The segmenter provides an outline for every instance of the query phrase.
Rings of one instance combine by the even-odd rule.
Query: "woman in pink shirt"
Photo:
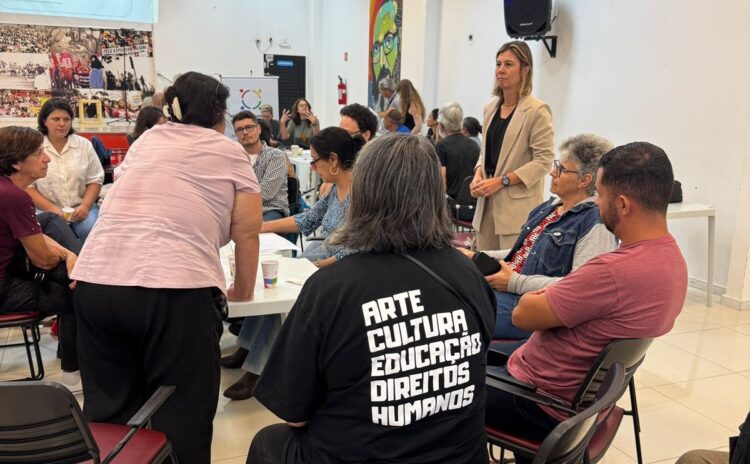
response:
[[[91,421],[125,423],[159,385],[175,385],[175,392],[153,417],[153,427],[167,434],[181,463],[209,463],[213,421],[219,394],[223,293],[231,300],[252,299],[257,267],[261,218],[261,199],[259,186],[246,153],[239,144],[224,136],[227,88],[212,77],[190,71],[180,77],[165,92],[169,122],[146,131],[132,146],[103,204],[97,225],[89,236],[72,276],[79,281],[75,297],[80,333],[79,355],[85,400],[84,411]],[[235,242],[236,268],[235,281],[227,291],[218,250],[231,239]]]

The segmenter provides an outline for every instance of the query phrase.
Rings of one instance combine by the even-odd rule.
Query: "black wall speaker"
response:
[[[504,9],[506,29],[507,34],[513,38],[517,38],[541,36],[550,31],[551,25],[552,0],[504,0]]]

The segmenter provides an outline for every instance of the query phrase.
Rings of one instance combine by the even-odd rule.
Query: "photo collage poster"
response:
[[[0,118],[35,118],[45,101],[51,97],[62,97],[69,100],[78,118],[78,100],[83,99],[101,100],[104,118],[119,118],[127,116],[134,119],[144,98],[154,93],[156,80],[152,32],[127,29],[109,29],[10,24],[0,24]],[[95,116],[95,105],[89,105],[86,111],[89,118]]]

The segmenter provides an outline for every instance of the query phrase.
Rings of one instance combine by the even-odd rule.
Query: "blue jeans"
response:
[[[330,257],[333,253],[325,246],[324,241],[312,241],[308,242],[307,246],[302,254],[301,252],[300,258],[305,258],[313,262]]]
[[[496,322],[493,335],[493,339],[514,339],[516,340],[527,339],[532,333],[516,328],[512,323],[512,312],[520,299],[520,295],[504,292],[495,291],[497,312],[496,313]]]
[[[243,322],[238,341],[240,347],[249,351],[243,364],[242,369],[253,374],[260,375],[264,368],[270,355],[275,340],[281,329],[281,316],[276,314],[259,316],[246,317]]]
[[[278,210],[271,210],[263,212],[263,221],[269,221],[279,219],[285,217],[282,211]]]
[[[90,209],[88,215],[84,220],[76,222],[71,223],[70,226],[75,233],[82,242],[84,242],[90,233],[94,226],[94,225],[98,218],[99,212],[99,207],[97,204],[93,204]]]

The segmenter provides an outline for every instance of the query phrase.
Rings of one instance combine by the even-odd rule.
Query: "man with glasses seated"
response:
[[[238,142],[242,145],[249,157],[255,173],[260,185],[263,202],[263,220],[268,221],[285,217],[289,215],[289,210],[287,190],[287,158],[283,151],[271,147],[261,140],[261,129],[257,118],[251,111],[241,111],[232,118],[232,123]]]
[[[597,167],[602,156],[612,148],[612,143],[595,135],[585,134],[566,139],[560,147],[561,159],[555,161],[551,170],[551,193],[557,195],[533,209],[522,227],[517,241],[510,250],[483,251],[499,261],[501,268],[499,272],[486,276],[486,280],[495,291],[497,303],[496,323],[493,338],[525,340],[532,332],[517,328],[512,323],[512,313],[522,295],[526,293],[541,290],[555,283],[594,257],[615,249],[617,245],[615,237],[603,224],[596,204],[595,187]],[[464,250],[468,257],[473,257],[474,253]]]

